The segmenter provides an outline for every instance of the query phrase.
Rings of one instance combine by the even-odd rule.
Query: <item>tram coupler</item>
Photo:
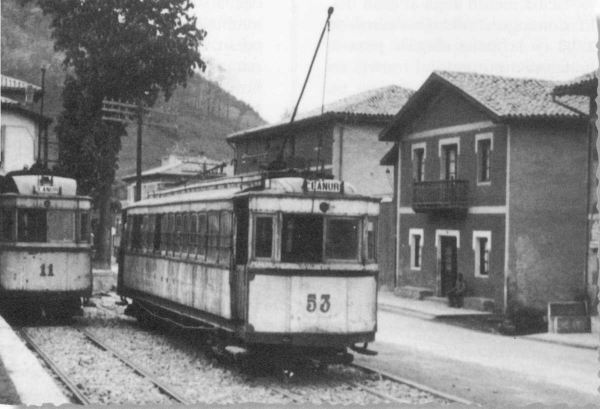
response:
[[[357,353],[364,354],[362,355],[374,356],[378,355],[378,352],[373,350],[368,349],[368,343],[365,343],[361,346],[363,347],[354,345],[350,347],[350,349]]]

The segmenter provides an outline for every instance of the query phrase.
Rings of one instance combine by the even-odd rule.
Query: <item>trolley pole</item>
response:
[[[47,168],[47,137],[46,139],[46,143],[43,143],[43,135],[44,121],[43,114],[44,106],[45,78],[46,68],[42,63],[41,70],[41,82],[42,94],[40,104],[40,118],[38,128],[38,157],[37,159],[38,163],[42,164],[42,146],[44,150],[44,167]]]
[[[141,200],[142,182],[142,136],[143,116],[144,110],[143,103],[141,99],[139,99],[137,109],[137,133],[136,156],[136,182],[134,198],[136,202]]]

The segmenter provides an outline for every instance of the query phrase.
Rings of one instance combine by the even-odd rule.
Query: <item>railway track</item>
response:
[[[188,401],[168,386],[159,380],[145,368],[138,364],[133,362],[121,354],[115,349],[110,346],[86,329],[78,328],[76,329],[86,336],[92,342],[102,349],[110,353],[137,373],[147,379],[163,393],[179,403],[186,404],[191,404]]]
[[[125,318],[119,309],[110,308],[111,299],[99,299],[95,308],[88,309],[84,318],[77,320],[77,325],[70,327],[34,327],[38,338],[83,338],[96,350],[117,361],[129,370],[128,378],[140,377],[171,403],[226,403],[251,401],[269,403],[327,403],[340,404],[357,403],[364,404],[387,403],[424,403],[431,402],[472,404],[467,400],[435,390],[425,385],[384,372],[365,364],[336,365],[324,371],[301,370],[290,380],[284,381],[272,373],[259,372],[250,374],[239,366],[240,361],[228,359],[215,364],[215,356],[211,355],[210,348],[200,348],[195,337],[188,337],[185,332],[166,333],[162,331],[141,329],[130,317]],[[94,362],[86,367],[76,367],[74,371],[82,371],[82,375],[65,370],[60,364],[52,360],[52,354],[44,350],[24,329],[23,337],[37,352],[66,387],[70,390],[74,400],[81,404],[98,403],[98,397],[90,396],[88,384],[80,380],[86,376],[85,372],[95,370],[98,364]],[[99,403],[140,403],[138,394],[133,392],[128,400],[115,401],[112,397]],[[65,333],[53,333],[51,328],[64,328]],[[80,360],[72,353],[68,360]]]
[[[54,374],[62,383],[65,386],[75,399],[76,403],[84,405],[89,405],[91,402],[74,383],[71,377],[61,370],[55,361],[47,355],[44,351],[30,336],[26,328],[22,328],[17,331],[22,338],[38,355],[47,366],[52,370]]]
[[[472,401],[444,392],[402,377],[397,376],[375,368],[367,364],[352,363],[351,366],[365,372],[374,374],[384,379],[387,379],[391,381],[410,386],[438,397],[451,403],[459,403],[467,405],[475,405]]]
[[[68,328],[75,330],[82,335],[100,350],[104,351],[132,370],[136,374],[149,382],[172,401],[183,404],[190,404],[188,401],[159,380],[153,374],[143,367],[127,358],[89,331],[79,327],[76,326]],[[86,393],[84,385],[80,382],[77,382],[71,375],[67,374],[43,347],[31,336],[29,328],[20,328],[18,331],[22,337],[49,367],[73,396],[76,403],[86,405],[94,403]]]
[[[382,371],[372,366],[365,364],[352,363],[349,367],[354,368],[364,373],[372,375],[379,379],[384,379],[390,382],[406,386],[418,390],[435,397],[437,401],[449,403],[459,403],[469,405],[474,403],[463,398],[440,391],[423,384]],[[349,389],[353,389],[360,390],[377,398],[377,399],[387,403],[407,403],[406,398],[400,398],[379,388],[357,381],[338,379],[338,381],[346,384]],[[280,385],[269,385],[268,388],[280,395],[284,396],[292,402],[297,403],[306,403],[306,397],[289,389],[287,383]],[[115,310],[110,309],[99,303],[97,306],[105,315],[119,316]]]

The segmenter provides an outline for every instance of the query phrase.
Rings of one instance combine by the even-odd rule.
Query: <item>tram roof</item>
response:
[[[306,192],[305,187],[306,179],[299,177],[263,178],[257,177],[232,177],[209,182],[161,191],[157,192],[157,196],[134,203],[126,207],[131,208],[202,201],[224,201],[233,199],[234,197],[245,196],[265,195],[270,196],[288,195],[296,197],[304,196],[309,197],[317,197],[328,193],[318,192]],[[343,183],[343,194],[338,193],[335,198],[344,198],[361,199],[379,201],[379,199],[358,194],[351,184]]]
[[[23,195],[44,195],[77,196],[77,183],[75,179],[52,175],[36,174],[8,174],[3,178],[6,192],[11,192]]]

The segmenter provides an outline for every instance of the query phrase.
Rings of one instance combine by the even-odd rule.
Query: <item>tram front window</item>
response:
[[[75,230],[74,221],[74,213],[71,211],[49,210],[47,214],[48,230],[48,242],[69,242],[74,241],[74,234]]]
[[[18,230],[17,241],[24,242],[46,242],[47,234],[47,224],[46,211],[42,209],[18,209]]]
[[[14,209],[0,209],[0,241],[14,241],[15,214]]]
[[[281,257],[283,262],[321,262],[323,253],[323,217],[311,215],[290,215],[283,215],[282,253]]]
[[[353,260],[358,259],[358,243],[359,221],[354,219],[337,219],[333,218],[327,220],[326,243],[326,256],[328,259],[349,260]]]

